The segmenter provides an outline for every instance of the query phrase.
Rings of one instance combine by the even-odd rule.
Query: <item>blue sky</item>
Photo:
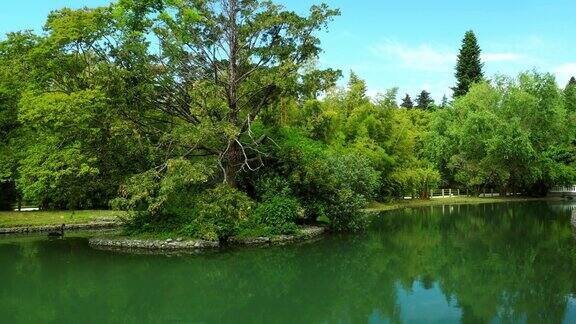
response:
[[[414,96],[423,89],[429,90],[438,101],[444,93],[449,94],[454,81],[453,72],[460,41],[465,31],[472,28],[476,33],[483,53],[487,77],[498,73],[514,75],[521,71],[533,69],[554,73],[560,85],[564,86],[570,76],[576,75],[576,0],[485,0],[480,1],[448,0],[324,0],[330,5],[341,9],[342,13],[330,26],[328,33],[320,33],[324,50],[320,60],[321,66],[338,68],[346,72],[353,70],[368,83],[369,92],[373,94],[395,86],[400,87],[400,96],[407,92]],[[66,6],[75,7],[105,5],[110,0],[16,0],[3,3],[0,12],[0,34],[21,29],[31,29],[40,30],[46,16],[51,10]],[[309,5],[319,1],[279,0],[287,7],[303,13]]]

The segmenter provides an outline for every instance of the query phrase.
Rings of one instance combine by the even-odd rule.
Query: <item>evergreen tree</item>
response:
[[[459,53],[456,68],[456,75],[457,82],[456,86],[452,88],[454,92],[454,98],[462,96],[466,94],[472,84],[481,81],[483,78],[483,73],[482,69],[483,65],[481,61],[481,50],[477,42],[477,39],[473,31],[467,31],[462,42],[462,46]]]
[[[440,103],[440,108],[446,108],[448,105],[448,99],[445,93],[442,98],[441,105]]]
[[[407,93],[406,95],[402,101],[402,104],[400,106],[407,109],[412,109],[414,106],[410,96]]]
[[[566,109],[571,112],[576,112],[576,79],[575,77],[571,77],[564,91],[564,93]]]
[[[426,109],[430,108],[434,103],[433,99],[430,97],[430,93],[425,90],[424,89],[416,99],[417,107],[417,108],[425,110]]]

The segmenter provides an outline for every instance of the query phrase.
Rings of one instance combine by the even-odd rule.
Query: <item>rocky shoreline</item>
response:
[[[137,239],[121,237],[96,237],[89,239],[89,245],[96,249],[132,253],[168,253],[193,252],[218,249],[223,246],[219,242],[200,240],[184,240],[178,239],[156,240]],[[282,235],[271,237],[239,238],[232,238],[228,244],[234,246],[253,246],[280,245],[309,240],[319,237],[327,231],[325,227],[312,226],[302,227],[299,233],[292,235]]]
[[[56,231],[60,231],[61,225],[43,225],[41,226],[24,226],[16,227],[0,228],[0,235],[9,234],[15,234],[38,233],[44,233]],[[117,222],[107,221],[109,222],[99,222],[76,224],[65,224],[65,231],[95,230],[105,230],[118,228],[121,225]]]

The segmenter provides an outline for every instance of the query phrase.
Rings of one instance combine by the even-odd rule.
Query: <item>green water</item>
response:
[[[175,256],[131,255],[92,250],[83,237],[51,241],[42,237],[0,238],[0,323],[359,323],[576,323],[576,239],[569,223],[572,205],[538,202],[471,206],[450,206],[418,209],[381,214],[365,234],[329,236],[317,242],[265,249],[231,250],[200,255]]]

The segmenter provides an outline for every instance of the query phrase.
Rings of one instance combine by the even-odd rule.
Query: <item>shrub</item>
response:
[[[215,188],[207,190],[200,195],[197,201],[195,210],[196,216],[191,224],[185,226],[184,230],[189,231],[191,236],[197,236],[204,239],[225,241],[232,236],[237,235],[243,223],[247,223],[252,212],[253,206],[253,202],[245,193],[225,185],[221,185]]]
[[[365,157],[353,154],[339,154],[331,153],[321,163],[317,164],[309,171],[310,176],[314,178],[313,184],[318,190],[316,197],[323,200],[321,204],[315,203],[322,209],[312,212],[317,215],[323,213],[330,221],[330,225],[334,231],[342,231],[359,230],[365,223],[365,217],[361,210],[366,207],[368,202],[374,195],[379,186],[379,173],[372,168],[369,161]]]
[[[125,221],[127,231],[132,234],[147,233],[157,234],[162,233],[167,233],[210,240],[225,240],[238,233],[241,223],[247,222],[252,212],[253,202],[245,193],[225,185],[220,185],[210,188],[210,178],[214,171],[202,163],[195,163],[182,159],[169,160],[167,171],[163,175],[153,170],[136,176],[130,179],[121,190],[121,197],[114,201],[114,208],[133,211],[131,217]]]
[[[255,185],[256,193],[257,197],[262,201],[267,200],[275,196],[291,196],[293,192],[290,186],[290,183],[287,179],[275,174],[266,174],[257,181]]]
[[[280,165],[278,169],[284,171],[283,177],[288,179],[295,196],[299,198],[306,208],[306,217],[311,221],[315,221],[321,218],[327,218],[330,222],[330,226],[336,230],[353,230],[362,226],[364,217],[361,210],[374,195],[379,186],[380,173],[373,168],[368,158],[343,149],[335,150],[317,141],[312,140],[291,130],[286,130],[282,141],[275,153]]]
[[[349,187],[336,192],[334,197],[326,207],[326,215],[330,222],[330,227],[336,231],[354,231],[359,230],[365,227],[367,220],[365,213],[360,210],[365,207],[366,207],[367,201],[363,195],[353,192]]]
[[[281,195],[275,195],[264,201],[258,205],[254,212],[253,218],[256,225],[265,229],[267,233],[272,235],[287,234],[294,234],[298,229],[295,222],[299,215],[301,208],[300,204],[297,199],[289,196]]]

